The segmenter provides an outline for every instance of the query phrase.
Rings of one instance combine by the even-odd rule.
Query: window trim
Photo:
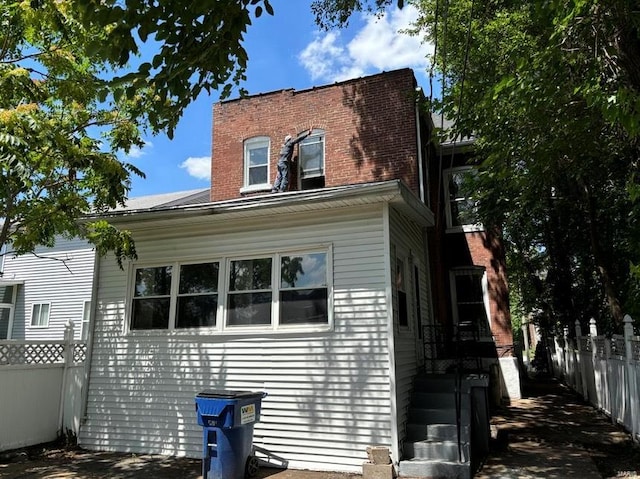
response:
[[[51,315],[51,308],[52,302],[34,302],[31,306],[31,316],[30,320],[29,327],[33,329],[46,329],[49,327]],[[47,305],[47,314],[45,324],[34,324],[34,311],[36,306],[40,306],[39,311],[38,317],[40,317],[41,310],[43,305]]]
[[[480,276],[482,292],[482,301],[486,316],[489,335],[482,335],[483,331],[479,331],[480,335],[479,337],[480,341],[493,340],[493,335],[489,293],[487,272],[485,267],[476,265],[469,265],[471,266],[455,267],[449,270],[452,313],[452,322],[455,327],[459,324],[459,317],[456,282],[456,276],[469,275]]]
[[[91,317],[92,300],[84,300],[83,303],[82,316],[80,324],[80,340],[88,340],[89,328]]]
[[[271,189],[271,167],[270,163],[271,151],[271,140],[269,136],[262,135],[248,138],[243,141],[243,185],[240,190],[241,193],[246,193],[262,191]],[[250,184],[250,175],[249,152],[251,146],[263,146],[266,144],[267,150],[267,155],[266,168],[267,166],[266,183]]]
[[[484,227],[481,223],[477,223],[457,225],[453,225],[453,214],[451,206],[452,202],[450,196],[449,183],[450,185],[450,176],[453,174],[463,172],[471,172],[475,170],[475,167],[471,166],[461,166],[447,169],[443,171],[444,196],[445,200],[446,231],[447,233],[460,232],[475,232],[484,231]]]
[[[165,262],[159,261],[130,263],[128,274],[125,317],[123,334],[128,335],[200,335],[235,335],[268,334],[323,332],[333,330],[334,325],[332,251],[332,244],[322,244],[299,248],[274,251],[249,252],[230,255],[193,259],[169,259]],[[327,323],[315,323],[288,325],[279,324],[279,284],[280,262],[282,257],[298,254],[313,254],[323,252],[326,256],[327,307]],[[231,326],[227,325],[228,313],[228,299],[231,261],[272,257],[271,281],[272,279],[271,325],[245,325]],[[180,267],[187,264],[197,264],[219,262],[218,291],[218,302],[215,327],[176,328],[177,303]],[[135,276],[138,269],[159,267],[172,266],[177,273],[172,276],[169,318],[168,328],[148,329],[132,329],[134,291],[135,287]],[[277,268],[273,267],[277,263]]]

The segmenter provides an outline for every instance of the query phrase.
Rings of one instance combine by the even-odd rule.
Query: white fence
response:
[[[578,392],[586,400],[609,415],[612,420],[624,426],[636,441],[640,438],[640,393],[638,389],[640,385],[640,337],[633,335],[632,318],[627,315],[624,319],[624,335],[610,338],[598,336],[595,320],[591,319],[589,335],[583,336],[579,322],[576,321],[576,339],[569,338],[567,328],[563,338],[557,338],[549,345],[554,375]]]
[[[69,433],[77,434],[80,422],[82,389],[86,351],[86,343],[73,341],[73,326],[70,322],[65,331],[65,338],[64,342],[44,341],[0,341],[0,451],[4,451],[55,440],[59,435]]]

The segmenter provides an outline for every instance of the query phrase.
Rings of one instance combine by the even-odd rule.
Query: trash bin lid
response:
[[[196,397],[204,398],[233,399],[260,396],[262,397],[264,395],[262,392],[246,391],[220,390],[205,390],[199,393],[198,393]]]

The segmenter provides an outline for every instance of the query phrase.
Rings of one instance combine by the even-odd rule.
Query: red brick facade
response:
[[[325,131],[325,187],[330,187],[395,179],[401,179],[419,196],[418,139],[416,128],[416,83],[412,70],[404,69],[301,91],[284,90],[218,103],[214,106],[211,201],[229,200],[243,196],[244,178],[244,141],[258,136],[270,138],[269,183],[274,183],[279,149],[286,134],[296,135],[312,126]],[[513,344],[508,303],[508,291],[502,245],[497,237],[486,233],[447,232],[444,211],[447,200],[444,196],[440,160],[450,166],[466,164],[466,155],[456,155],[455,162],[436,155],[431,144],[431,155],[423,148],[424,173],[429,172],[430,204],[436,216],[436,227],[429,232],[433,295],[436,321],[451,328],[452,310],[449,274],[453,267],[482,266],[486,271],[490,302],[490,316],[496,351],[499,356],[511,353]],[[294,160],[289,190],[298,190],[297,164]],[[430,141],[424,128],[421,134],[424,145]],[[265,194],[264,189],[249,194]]]
[[[401,178],[413,191],[418,192],[417,140],[416,127],[415,79],[411,70],[405,69],[302,91],[285,90],[214,104],[211,200],[216,201],[240,197],[243,184],[244,140],[258,136],[270,137],[270,182],[274,183],[278,153],[286,134],[296,135],[312,126],[325,131],[325,187],[387,180]],[[298,189],[294,173],[289,190]]]

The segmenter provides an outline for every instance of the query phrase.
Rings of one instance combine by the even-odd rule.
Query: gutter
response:
[[[326,188],[301,192],[297,191],[277,194],[260,195],[247,198],[228,200],[210,203],[131,210],[120,210],[85,216],[81,221],[85,222],[102,219],[118,225],[175,219],[205,218],[214,215],[221,217],[242,214],[246,217],[255,216],[263,216],[270,210],[279,210],[285,208],[295,211],[311,211],[329,207],[336,203],[347,203],[347,205],[370,204],[385,202],[395,202],[402,199],[414,210],[413,217],[422,218],[421,222],[427,221],[433,216],[429,209],[399,180],[352,185],[344,187]]]

